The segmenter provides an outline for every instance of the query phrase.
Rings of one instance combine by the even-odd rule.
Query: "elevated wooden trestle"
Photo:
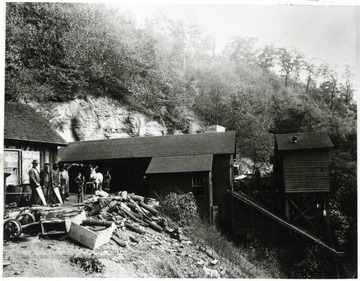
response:
[[[274,214],[268,210],[255,200],[252,198],[241,192],[230,191],[232,197],[237,199],[249,206],[253,208],[270,218],[276,222],[279,223],[294,232],[312,241],[320,246],[329,252],[337,257],[341,257],[343,253],[337,251],[331,247],[327,245],[317,237],[298,227],[290,223]]]

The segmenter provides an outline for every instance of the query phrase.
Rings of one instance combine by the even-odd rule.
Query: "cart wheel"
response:
[[[35,220],[36,221],[40,221],[41,216],[45,216],[45,214],[43,210],[37,209],[33,209],[35,210],[31,210],[31,214],[34,216]]]
[[[29,224],[35,222],[35,217],[32,213],[26,212],[22,213],[20,213],[16,218],[16,220],[18,220],[22,226],[23,225]]]
[[[14,219],[10,219],[4,222],[4,238],[7,240],[13,240],[19,237],[21,233],[21,226],[20,222]]]

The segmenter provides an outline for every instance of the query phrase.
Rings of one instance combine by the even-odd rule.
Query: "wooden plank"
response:
[[[119,238],[114,235],[110,238],[114,241],[118,244],[118,245],[122,247],[126,247],[128,245],[123,241],[119,239]]]
[[[58,187],[53,187],[53,190],[57,198],[60,203],[60,204],[64,204],[63,203],[60,192]]]
[[[44,206],[45,206],[47,205],[45,197],[43,191],[41,187],[37,187],[36,190]]]
[[[213,224],[214,224],[214,219],[212,215],[213,199],[213,184],[212,177],[212,173],[211,170],[208,174],[208,194],[209,204],[208,208],[210,217],[210,223]]]

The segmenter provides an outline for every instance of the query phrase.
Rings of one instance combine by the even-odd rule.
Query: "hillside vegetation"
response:
[[[354,76],[348,66],[344,73],[338,73],[324,62],[315,63],[313,59],[305,58],[299,51],[271,46],[259,46],[256,39],[236,37],[229,41],[221,55],[214,52],[214,40],[203,32],[199,26],[170,20],[162,16],[149,19],[143,27],[138,27],[135,19],[128,16],[119,8],[98,4],[44,3],[23,3],[9,2],[6,6],[6,41],[5,100],[11,101],[44,103],[48,102],[61,103],[79,99],[85,101],[91,98],[108,98],[163,124],[169,135],[179,130],[184,133],[192,132],[191,125],[198,118],[205,124],[217,124],[237,132],[237,150],[242,157],[253,159],[255,169],[267,164],[273,147],[273,133],[327,131],[335,146],[331,154],[331,174],[330,215],[333,222],[334,242],[336,248],[345,252],[346,271],[352,276],[356,275],[357,269],[356,245],[357,241],[356,162],[356,117],[357,111],[354,99]],[[328,277],[325,265],[317,251],[306,250],[291,262],[296,265],[286,273],[290,277]],[[311,252],[312,261],[306,261],[307,251]]]

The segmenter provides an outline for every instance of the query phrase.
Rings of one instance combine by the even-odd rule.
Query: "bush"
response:
[[[70,262],[74,265],[78,266],[81,270],[85,271],[86,274],[93,273],[100,273],[104,272],[105,268],[103,264],[93,253],[90,257],[84,256],[77,256],[79,257],[74,256],[70,258]]]
[[[184,193],[177,193],[173,192],[160,199],[161,205],[160,211],[172,220],[178,223],[183,226],[185,225],[189,225],[194,219],[199,217],[198,207],[195,199],[192,192]]]

